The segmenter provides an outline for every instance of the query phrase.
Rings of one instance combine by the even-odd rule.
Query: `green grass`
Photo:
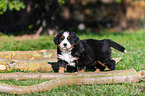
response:
[[[125,47],[128,52],[124,54],[112,48],[112,57],[122,57],[122,59],[116,66],[116,70],[121,70],[133,68],[137,70],[137,71],[144,70],[145,70],[145,36],[145,30],[141,30],[134,32],[130,33],[126,32],[120,33],[107,33],[103,32],[98,34],[88,32],[79,34],[77,35],[82,39],[92,38],[95,39],[111,39],[117,42]],[[75,86],[76,85],[70,86],[64,86],[58,87],[55,89],[50,90],[52,91],[42,92],[37,92],[31,95],[34,96],[38,96],[36,95],[45,96],[67,96],[65,95],[74,96],[110,96],[108,95],[115,96],[145,96],[145,82],[136,82],[136,83],[116,84],[111,84],[99,85],[95,84],[91,85],[87,85]],[[9,36],[1,36],[0,39],[0,51],[17,51],[32,50],[51,49],[55,49],[56,47],[53,42],[53,37],[46,36],[42,36],[40,39],[30,40],[14,40],[13,37]],[[6,84],[22,86],[26,85],[26,86],[40,83],[45,81],[47,80],[33,80],[19,81],[11,80],[8,80],[4,81],[0,81],[0,83],[4,83]],[[11,94],[0,93],[0,95],[4,95],[11,96]],[[23,96],[30,96],[30,94],[27,94]]]
[[[4,35],[5,36],[1,36],[0,39],[0,51],[25,51],[32,50],[30,51],[35,50],[49,49],[53,49],[56,48],[53,42],[53,37],[51,36],[52,37],[44,36],[40,37],[39,39],[27,40],[27,37],[26,40],[15,40],[12,36],[8,36]]]

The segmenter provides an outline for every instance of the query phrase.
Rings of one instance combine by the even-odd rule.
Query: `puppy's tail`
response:
[[[112,47],[118,50],[119,51],[126,53],[127,52],[125,48],[119,44],[109,39],[107,39],[107,40],[111,47]]]

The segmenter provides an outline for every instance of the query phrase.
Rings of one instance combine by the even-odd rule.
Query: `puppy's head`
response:
[[[77,44],[78,40],[79,42],[79,37],[74,33],[76,32],[63,32],[59,33],[55,38],[54,36],[54,41],[55,45],[56,45],[62,49],[65,50],[71,50],[69,49],[73,48],[74,45]]]

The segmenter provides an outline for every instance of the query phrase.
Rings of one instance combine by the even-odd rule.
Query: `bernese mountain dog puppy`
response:
[[[79,72],[83,72],[88,69],[90,69],[93,71],[103,71],[106,67],[111,70],[115,70],[115,63],[116,63],[111,57],[111,51],[110,47],[112,47],[118,50],[118,51],[125,52],[123,53],[127,52],[124,47],[113,41],[109,39],[98,40],[90,39],[80,40],[78,36],[74,33],[76,32],[66,32],[68,31],[59,33],[58,34],[55,38],[54,36],[54,42],[57,46],[57,53],[58,63],[57,61],[59,68],[59,73],[64,73],[64,71],[69,71],[76,70]]]

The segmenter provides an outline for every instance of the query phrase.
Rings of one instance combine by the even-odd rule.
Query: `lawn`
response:
[[[141,30],[134,32],[130,32],[114,33],[110,32],[108,33],[104,32],[97,34],[88,32],[82,33],[84,32],[81,32],[77,35],[82,39],[92,38],[95,39],[111,39],[117,42],[125,47],[127,51],[125,54],[118,51],[112,48],[112,57],[122,57],[122,59],[116,66],[116,70],[123,70],[133,68],[137,70],[137,71],[144,70],[145,70],[145,36],[145,30]],[[37,92],[33,94],[31,94],[33,96],[39,95],[46,96],[63,96],[67,95],[74,96],[106,96],[110,95],[113,96],[123,96],[121,95],[128,96],[133,96],[131,95],[140,96],[145,96],[145,82],[138,82],[136,83],[116,84],[111,84],[99,85],[95,84],[91,85],[87,85],[75,86],[76,85],[70,86],[62,86],[52,90],[48,92]],[[38,39],[32,40],[16,40],[11,36],[4,35],[0,37],[0,51],[19,51],[32,50],[51,49],[55,49],[56,47],[53,42],[53,36],[42,36]],[[25,86],[37,84],[45,81],[47,80],[27,80],[25,81],[7,80],[5,81],[0,81],[0,83],[3,83],[13,85]],[[12,95],[10,94],[0,93],[0,95]],[[27,94],[23,96],[29,96],[31,95]]]

